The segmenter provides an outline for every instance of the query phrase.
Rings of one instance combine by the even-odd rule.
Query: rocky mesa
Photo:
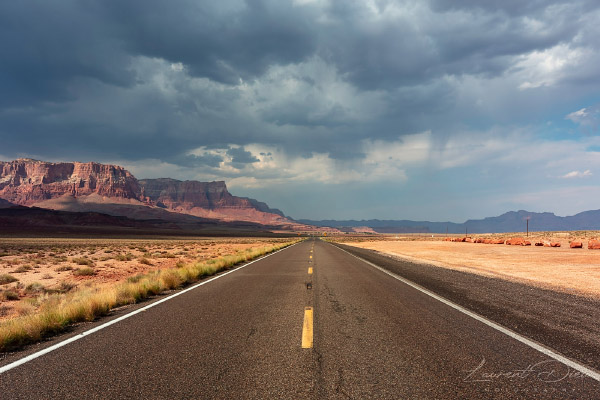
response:
[[[91,162],[85,163],[76,162],[70,163],[53,163],[27,159],[19,159],[9,162],[0,162],[0,197],[14,204],[30,206],[40,202],[62,196],[66,194],[77,197],[95,194],[102,196],[117,198],[136,198],[140,190],[137,179],[122,167]]]
[[[0,162],[0,198],[12,204],[70,211],[93,211],[138,218],[185,214],[198,217],[230,221],[245,221],[280,227],[284,229],[301,230],[309,228],[289,219],[278,210],[271,209],[264,203],[251,199],[234,196],[228,192],[225,182],[181,181],[169,178],[137,180],[130,172],[120,166],[103,164],[92,162],[68,162],[54,163],[28,159],[18,159],[10,162]]]
[[[177,212],[207,218],[227,220],[245,220],[268,225],[279,225],[292,223],[278,210],[271,210],[266,204],[250,199],[234,196],[229,193],[224,181],[209,182],[189,181],[181,181],[169,178],[162,178],[158,179],[147,179],[139,181],[141,192],[140,199],[146,203]]]

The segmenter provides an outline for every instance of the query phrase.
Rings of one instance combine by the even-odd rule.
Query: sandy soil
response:
[[[201,261],[231,254],[253,247],[258,247],[283,240],[278,239],[244,238],[205,238],[190,240],[73,239],[3,238],[0,242],[0,320],[28,312],[27,300],[45,293],[66,292],[85,285],[103,285],[125,280],[131,276],[153,270],[173,267],[179,262]],[[77,275],[77,269],[91,268],[94,275]],[[13,282],[2,284],[2,277],[7,275],[17,280]]]
[[[343,241],[339,242],[363,248],[375,250],[414,261],[427,263],[442,267],[490,276],[571,293],[576,293],[600,299],[600,250],[576,249],[569,248],[569,240],[559,236],[552,239],[561,242],[561,248],[538,247],[446,242],[439,239],[415,240],[393,240]]]

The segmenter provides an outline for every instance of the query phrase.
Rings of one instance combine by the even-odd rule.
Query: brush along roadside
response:
[[[239,253],[196,263],[178,263],[175,268],[158,270],[150,273],[135,276],[109,287],[91,287],[64,294],[44,294],[36,299],[38,306],[36,310],[30,314],[0,322],[0,353],[17,349],[25,345],[39,341],[48,336],[64,331],[69,325],[79,322],[90,321],[107,314],[112,309],[119,306],[136,303],[169,290],[176,289],[235,266],[291,245],[299,240],[284,243],[249,249]]]

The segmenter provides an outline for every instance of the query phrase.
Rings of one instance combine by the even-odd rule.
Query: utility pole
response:
[[[529,221],[530,217],[528,217],[527,216],[526,221],[527,225],[526,223],[527,229],[526,227],[527,236],[528,238],[528,229]]]

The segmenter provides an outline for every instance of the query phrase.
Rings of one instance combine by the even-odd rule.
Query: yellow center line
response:
[[[303,327],[302,338],[302,348],[313,348],[313,307],[305,307]]]
[[[308,275],[313,274],[313,268],[311,267],[308,268],[308,274],[310,274]]]

